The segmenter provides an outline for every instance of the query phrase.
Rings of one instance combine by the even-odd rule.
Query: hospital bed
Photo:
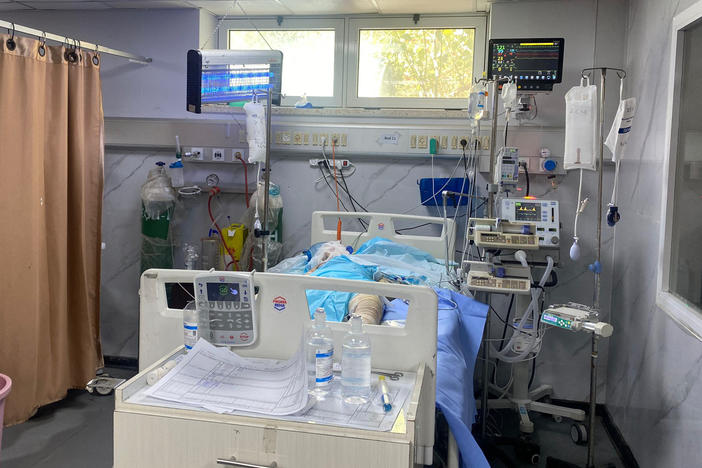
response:
[[[449,252],[453,252],[455,241],[455,223],[451,218],[445,221],[437,217],[406,215],[398,215],[383,213],[317,211],[312,214],[311,223],[311,244],[328,241],[336,240],[336,229],[325,228],[325,220],[333,220],[336,227],[336,219],[341,218],[344,225],[348,226],[351,221],[362,219],[369,224],[366,231],[341,230],[342,244],[357,247],[366,241],[379,236],[395,242],[420,249],[439,259],[445,258],[446,246],[448,241]],[[150,309],[146,307],[143,277],[140,290],[139,370],[143,370],[172,349],[182,343],[182,311],[178,309],[162,308]],[[440,229],[439,235],[407,235],[396,232],[397,226],[400,222],[414,225],[427,224],[430,230],[432,225]]]
[[[450,298],[448,291],[438,291],[439,295],[439,356],[443,357],[444,367],[451,370],[439,375],[440,386],[437,404],[444,412],[453,432],[457,431],[465,466],[485,466],[484,457],[470,434],[470,424],[475,411],[472,389],[473,369],[488,306],[481,310],[475,304],[465,304],[469,299],[459,295]],[[455,240],[455,223],[450,219],[445,220],[434,217],[372,213],[316,212],[312,214],[310,244],[336,240],[336,219],[341,218],[345,229],[341,232],[342,244],[352,246],[356,249],[365,242],[378,237],[425,251],[438,259],[445,258],[447,252],[453,252]],[[182,343],[182,310],[168,308],[164,289],[151,290],[153,284],[146,272],[143,277],[140,291],[141,301],[140,327],[139,366],[141,372]],[[393,298],[401,296],[391,289],[385,293],[375,287],[380,283],[352,281],[357,287],[354,292],[368,292]],[[449,439],[449,467],[458,466],[458,452],[455,439],[452,435]],[[424,232],[432,232],[436,234],[402,234],[401,228],[426,224]],[[318,278],[330,281],[330,290],[345,290],[339,287],[344,280],[325,278]],[[356,224],[359,218],[366,222],[367,228],[355,231],[347,228]],[[187,276],[180,279],[172,277],[169,282],[192,282],[192,273],[183,272]],[[294,276],[294,288],[301,288],[300,283],[308,276]],[[475,463],[465,464],[465,457],[480,459]],[[458,303],[465,307],[460,311]],[[407,289],[417,286],[402,286]]]

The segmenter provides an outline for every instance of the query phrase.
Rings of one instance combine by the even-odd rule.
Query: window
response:
[[[670,84],[673,91],[668,113],[669,131],[669,145],[667,157],[667,176],[664,180],[662,219],[660,274],[657,298],[658,305],[687,329],[702,339],[702,235],[702,202],[702,123],[698,117],[702,96],[699,90],[698,78],[702,70],[702,0],[677,16],[673,22],[674,59],[672,63],[674,82]]]
[[[422,16],[417,23],[408,17],[364,18],[284,18],[281,24],[272,19],[224,21],[220,29],[219,46],[234,49],[265,49],[269,47],[283,51],[283,105],[293,106],[304,92],[313,104],[326,107],[465,108],[473,79],[481,76],[483,72],[486,29],[486,15],[456,17]]]
[[[257,20],[253,22],[246,20],[225,21],[220,30],[220,44],[226,48],[239,50],[272,48],[283,52],[283,60],[282,105],[294,105],[305,93],[314,104],[324,106],[341,106],[341,72],[343,64],[341,42],[343,34],[343,20],[311,20],[286,19],[280,26],[273,20]]]
[[[402,18],[351,19],[349,30],[349,85],[347,89],[347,102],[348,106],[372,107],[465,108],[473,78],[481,75],[483,67],[485,38],[485,17],[425,17],[416,24],[411,20]]]

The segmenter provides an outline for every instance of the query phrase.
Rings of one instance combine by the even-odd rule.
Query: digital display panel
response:
[[[217,283],[207,282],[207,296],[209,301],[221,301],[240,302],[240,283]]]
[[[552,38],[550,39],[491,39],[489,45],[488,70],[488,78],[512,78],[517,80],[518,90],[551,90],[554,83],[560,83],[562,79],[564,38]]]
[[[515,221],[531,221],[535,222],[540,221],[541,217],[541,203],[515,202]]]

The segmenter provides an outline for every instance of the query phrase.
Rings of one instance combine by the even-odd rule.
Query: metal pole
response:
[[[263,224],[262,228],[263,234],[261,237],[262,247],[263,267],[263,271],[267,271],[268,255],[266,241],[268,234],[268,216],[269,198],[270,176],[271,131],[271,112],[272,105],[271,101],[272,95],[271,89],[269,87],[267,97],[266,116],[267,128],[266,149],[264,182],[264,203]]]
[[[603,177],[604,161],[603,155],[604,149],[604,132],[606,77],[607,68],[601,68],[600,94],[599,107],[600,131],[599,161],[598,198],[597,236],[596,255],[596,260],[599,265],[601,256],[601,240],[602,218],[603,213],[602,206]],[[590,394],[588,424],[588,438],[587,461],[586,466],[589,468],[594,467],[595,421],[596,406],[598,343],[598,339],[597,334],[592,333],[590,373]],[[595,268],[594,277],[594,296],[593,307],[599,314],[600,306],[600,273]]]
[[[481,436],[483,440],[486,438],[486,430],[488,406],[488,385],[489,373],[488,369],[489,355],[489,341],[490,319],[491,311],[489,306],[487,313],[483,337],[483,387],[481,397]],[[490,304],[490,298],[489,293],[485,295],[488,300],[488,304]]]
[[[604,157],[604,136],[605,102],[606,68],[601,68],[600,96],[599,108],[600,130],[600,140],[598,160],[599,166],[598,170],[599,174],[598,187],[598,205],[597,234],[596,259],[598,263],[601,261],[601,242],[602,220],[603,213],[602,204]],[[599,313],[600,307],[600,274],[595,270],[594,307]]]
[[[492,124],[490,145],[489,176],[488,185],[494,184],[495,149],[496,147],[497,123],[498,119],[497,117],[498,95],[498,79],[493,82],[493,91]],[[488,192],[488,205],[487,210],[488,218],[494,218],[494,192],[490,189]]]
[[[106,54],[122,57],[134,62],[145,64],[151,63],[152,59],[149,57],[141,56],[103,46],[85,41],[80,41],[69,37],[43,31],[25,26],[20,25],[4,20],[0,20],[0,28],[4,28],[9,30],[49,40],[65,44],[72,43],[78,44],[80,48]]]

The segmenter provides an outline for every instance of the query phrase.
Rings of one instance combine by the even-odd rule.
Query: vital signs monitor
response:
[[[493,39],[489,40],[488,63],[488,79],[511,78],[516,80],[518,91],[529,93],[539,91],[552,91],[554,83],[562,82],[564,42],[563,38],[537,39]]]
[[[199,274],[194,278],[196,308],[198,312],[198,326],[199,336],[215,345],[228,346],[247,346],[254,343],[257,335],[256,331],[257,319],[253,296],[254,292],[252,273],[222,271]]]

